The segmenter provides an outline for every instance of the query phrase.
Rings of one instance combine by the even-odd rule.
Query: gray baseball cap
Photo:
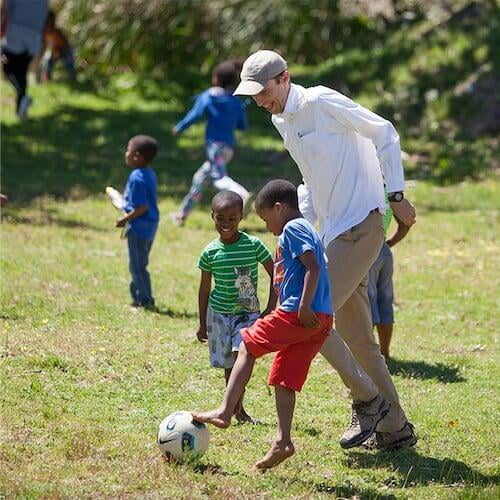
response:
[[[259,50],[248,57],[244,62],[240,76],[241,82],[232,94],[235,95],[256,95],[261,91],[269,80],[283,72],[288,68],[286,61],[276,52],[268,50]]]

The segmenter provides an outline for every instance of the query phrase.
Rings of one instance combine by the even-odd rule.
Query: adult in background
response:
[[[4,73],[17,92],[16,111],[19,118],[24,119],[32,102],[31,97],[26,94],[28,68],[32,59],[38,52],[41,46],[43,29],[48,15],[48,0],[4,0],[1,9],[2,28],[1,57]]]
[[[403,197],[404,177],[399,136],[391,123],[336,91],[323,86],[307,88],[291,83],[286,61],[274,51],[261,50],[248,57],[242,68],[240,85],[235,90],[235,95],[251,95],[258,105],[272,114],[272,122],[284,140],[284,145],[297,164],[304,180],[299,190],[300,209],[306,219],[313,223],[319,218],[321,225],[320,233],[329,262],[329,275],[338,334],[329,335],[320,352],[338,372],[351,391],[353,399],[351,424],[341,440],[341,445],[346,448],[353,433],[359,433],[360,420],[369,409],[366,403],[360,405],[358,395],[367,374],[390,403],[390,412],[377,426],[377,431],[364,446],[389,449],[413,446],[417,441],[412,424],[407,419],[399,401],[399,397],[372,331],[372,320],[367,290],[368,272],[378,255],[384,239],[381,213],[385,211],[384,180],[394,215],[408,227],[415,223],[415,210],[411,203]],[[359,371],[351,353],[366,373],[357,378],[351,375]]]

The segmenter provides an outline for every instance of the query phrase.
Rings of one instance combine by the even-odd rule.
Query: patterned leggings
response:
[[[189,214],[192,210],[197,202],[201,200],[203,192],[211,182],[218,191],[227,190],[232,191],[240,195],[244,202],[248,198],[249,192],[241,185],[227,175],[226,164],[233,158],[233,148],[222,142],[209,142],[206,147],[207,159],[195,173],[192,180],[192,184],[188,193],[184,198],[181,204],[180,210],[182,218],[186,219]]]

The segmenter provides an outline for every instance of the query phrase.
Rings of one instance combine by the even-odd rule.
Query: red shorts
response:
[[[321,313],[316,314],[322,325],[316,329],[306,328],[300,323],[297,312],[286,312],[275,308],[269,315],[257,320],[251,327],[242,329],[241,334],[247,350],[251,355],[257,358],[271,352],[277,352],[269,373],[268,385],[279,385],[295,391],[300,391],[306,379],[311,362],[322,346],[324,341],[332,327],[333,319],[332,315]]]

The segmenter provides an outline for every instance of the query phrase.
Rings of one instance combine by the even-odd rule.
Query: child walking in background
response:
[[[273,261],[269,250],[258,238],[239,231],[239,226],[243,213],[243,201],[239,195],[230,191],[221,191],[212,199],[212,215],[219,237],[206,246],[199,259],[198,266],[201,270],[201,278],[199,290],[199,318],[200,324],[197,334],[199,342],[208,341],[211,367],[224,369],[227,384],[241,341],[240,330],[253,324],[259,317],[267,314],[276,306],[277,298],[272,285]],[[270,277],[271,283],[267,306],[261,316],[257,293],[258,263],[262,264]],[[233,409],[236,419],[241,422],[254,422],[243,407],[243,391]],[[216,286],[212,289],[212,276]]]
[[[206,151],[207,159],[193,176],[191,188],[182,201],[179,211],[171,214],[171,218],[175,225],[182,226],[197,202],[201,200],[203,192],[211,182],[218,191],[227,190],[237,193],[243,200],[245,214],[251,202],[251,194],[241,185],[228,176],[226,166],[233,157],[236,141],[234,133],[235,129],[243,130],[247,128],[247,119],[242,101],[231,94],[237,85],[241,64],[237,61],[225,61],[216,66],[212,76],[212,87],[197,96],[194,105],[181,121],[172,130],[174,135],[179,134],[204,117],[206,124]]]
[[[216,410],[203,413],[193,413],[193,418],[197,421],[209,423],[221,428],[229,427],[235,407],[251,376],[256,359],[268,353],[277,352],[270,371],[268,383],[275,387],[276,408],[278,417],[278,428],[276,437],[267,455],[254,465],[259,469],[267,469],[275,466],[295,453],[291,437],[291,428],[295,404],[295,393],[302,389],[312,360],[319,351],[332,326],[333,320],[328,276],[323,247],[315,230],[302,216],[298,207],[297,191],[294,185],[284,180],[274,180],[267,184],[257,196],[255,207],[258,214],[266,223],[267,229],[279,237],[274,269],[274,285],[279,295],[280,307],[241,331],[243,340],[227,386],[222,405]]]
[[[149,255],[159,222],[159,211],[157,205],[157,179],[154,170],[149,166],[157,154],[158,145],[155,139],[146,135],[138,135],[131,138],[127,146],[125,157],[126,164],[133,169],[128,178],[124,194],[125,203],[124,208],[125,215],[116,221],[116,227],[124,227],[128,245],[129,270],[131,275],[130,292],[132,299],[131,306],[135,308],[142,307],[148,310],[156,310],[151,288],[150,274],[147,270]]]
[[[56,17],[54,12],[50,9],[47,19],[43,35],[43,39],[46,49],[41,61],[37,70],[37,81],[42,82],[51,80],[54,67],[57,61],[61,61],[70,78],[74,80],[76,77],[76,72],[74,54],[67,37],[59,28],[56,24]]]
[[[395,233],[388,239],[384,242],[377,259],[370,268],[369,277],[368,293],[372,312],[372,321],[377,330],[378,334],[381,353],[387,359],[389,359],[389,349],[393,331],[394,316],[393,305],[394,298],[393,283],[393,256],[391,248],[406,236],[410,228],[395,217],[398,225]],[[384,214],[383,221],[384,233],[386,234],[393,216],[393,212],[390,205]]]

